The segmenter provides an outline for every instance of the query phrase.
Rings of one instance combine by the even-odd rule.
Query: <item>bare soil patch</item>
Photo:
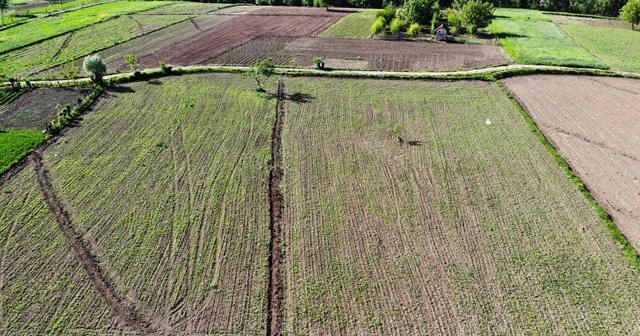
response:
[[[216,56],[206,62],[217,64],[249,65],[267,57],[272,57],[277,64],[294,64],[300,66],[314,66],[313,60],[314,56],[320,56],[327,60],[332,59],[326,66],[334,68],[383,70],[409,70],[413,71],[428,70],[438,70],[442,71],[464,69],[469,69],[509,63],[510,59],[500,47],[484,45],[436,43],[423,42],[313,38],[301,38],[274,36],[260,36],[243,45]]]
[[[516,97],[560,153],[585,183],[598,202],[609,212],[620,229],[636,249],[640,248],[640,199],[640,135],[640,107],[637,103],[640,96],[640,81],[629,79],[594,77],[556,76],[527,76],[505,80],[506,86]]]
[[[73,105],[78,97],[83,97],[92,91],[88,89],[66,88],[49,88],[28,91],[9,104],[0,107],[0,128],[9,129],[44,129],[46,123],[52,120],[63,107],[67,104]]]

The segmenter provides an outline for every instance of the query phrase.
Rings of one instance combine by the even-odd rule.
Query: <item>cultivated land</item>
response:
[[[226,7],[233,6],[230,4],[219,4],[205,3],[193,2],[183,1],[185,2],[180,2],[167,6],[165,6],[145,12],[145,14],[156,15],[179,14],[197,15],[212,12]]]
[[[507,54],[520,63],[595,68],[607,69],[606,65],[592,55],[584,48],[575,42],[548,18],[544,16],[541,12],[529,10],[507,9],[497,8],[494,13],[495,17],[490,26],[490,30],[498,36]]]
[[[110,92],[94,111],[83,117],[83,123],[45,151],[41,169],[61,207],[69,213],[69,220],[57,218],[62,227],[71,226],[81,235],[80,241],[96,258],[80,258],[84,268],[101,267],[106,281],[92,273],[92,282],[119,322],[129,321],[123,329],[182,334],[224,333],[229,334],[261,334],[265,333],[269,212],[267,191],[272,126],[274,122],[275,99],[255,92],[254,82],[239,75],[192,75],[133,85],[117,92]],[[82,320],[67,315],[63,331],[86,327]],[[3,212],[16,213],[24,203],[12,198],[12,193],[4,196],[15,206],[2,207]],[[61,267],[55,259],[42,259],[35,255],[30,257],[52,268]],[[5,258],[5,263],[15,265],[11,272],[22,272],[14,256]],[[41,225],[28,217],[17,222],[20,226]],[[18,184],[23,188],[35,185],[34,180]],[[36,313],[52,315],[60,307]],[[103,308],[85,314],[105,314]],[[82,284],[71,281],[63,289]],[[119,328],[112,319],[111,327],[115,333]],[[114,295],[123,298],[122,303],[111,299]],[[16,310],[12,316],[17,319],[22,311]],[[273,82],[266,88],[273,90]]]
[[[303,66],[314,66],[313,58],[320,55],[324,59],[326,66],[332,68],[400,71],[404,70],[421,71],[427,70],[438,71],[478,68],[509,63],[510,59],[501,48],[496,46],[400,41],[362,40],[326,38],[303,38],[272,36],[260,36],[242,45],[211,59],[208,63],[218,64],[251,65],[257,61],[269,57],[273,58],[275,63],[283,65],[292,65],[291,59],[295,59],[294,65]]]
[[[636,311],[640,306],[639,278],[589,204],[543,146],[502,91],[494,84],[459,82],[455,83],[352,80],[313,80],[302,78],[285,80],[286,94],[299,99],[286,101],[283,141],[285,220],[283,224],[285,299],[284,329],[291,334],[363,334],[386,335],[430,334],[465,335],[494,334],[634,334],[639,321]],[[405,146],[399,146],[393,131],[395,125],[404,125]]]
[[[42,143],[48,136],[39,131],[35,130],[10,130],[0,129],[0,174],[4,173],[10,167],[17,162],[31,150]]]
[[[3,30],[0,30],[0,53],[4,53],[11,50],[29,45],[30,44],[87,26],[112,18],[119,15],[130,14],[169,4],[169,2],[156,1],[142,2],[123,2],[119,1],[111,3],[99,5],[73,11],[56,16],[53,16],[31,21],[21,25]]]
[[[377,9],[364,9],[356,13],[351,14],[341,19],[321,34],[322,37],[335,38],[348,38],[363,39],[370,38],[372,35],[370,29],[376,18]]]
[[[627,79],[592,77],[554,76],[525,76],[506,80],[505,84],[518,98],[541,129],[586,184],[590,191],[599,202],[612,216],[618,226],[636,249],[640,248],[640,178],[638,149],[640,145],[638,120],[640,119],[640,109],[637,103],[640,92],[640,81]]]

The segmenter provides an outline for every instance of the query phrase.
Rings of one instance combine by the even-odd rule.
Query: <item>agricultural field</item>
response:
[[[521,102],[536,123],[574,170],[581,178],[594,196],[613,218],[616,224],[636,249],[640,249],[640,231],[637,226],[640,221],[640,172],[638,168],[640,142],[638,120],[640,112],[637,102],[640,91],[640,81],[631,79],[596,77],[554,76],[527,76],[505,80],[506,86]]]
[[[177,14],[186,15],[198,15],[212,12],[234,5],[230,4],[225,4],[205,3],[182,1],[184,2],[180,2],[147,11],[144,13],[150,15],[173,15]]]
[[[77,1],[72,1],[64,2],[61,4],[58,2],[49,2],[49,4],[44,6],[33,8],[24,9],[21,13],[33,14],[42,14],[54,12],[62,11],[93,4],[110,2],[108,0],[81,0]]]
[[[364,9],[360,11],[346,16],[331,26],[323,33],[319,36],[330,38],[342,38],[365,39],[370,38],[372,35],[370,29],[376,18],[377,9]]]
[[[640,320],[636,314],[640,306],[640,279],[590,205],[545,148],[498,86],[480,82],[419,82],[293,78],[285,80],[285,95],[305,98],[286,100],[283,135],[284,199],[283,247],[285,278],[284,332],[293,335],[365,334],[374,335],[446,334],[450,335],[515,334],[634,334]],[[397,134],[404,138],[404,146],[397,143]]]
[[[496,17],[492,22],[489,29],[500,38],[501,43],[508,55],[519,63],[593,68],[608,69],[607,65],[602,62],[592,55],[584,48],[575,42],[549,19],[539,12],[530,10],[506,9],[499,8],[495,10]]]
[[[184,76],[134,84],[109,93],[91,113],[85,115],[81,124],[44,151],[42,162],[53,192],[69,215],[71,224],[78,231],[108,279],[100,282],[116,286],[109,293],[120,295],[148,326],[145,330],[166,334],[264,334],[266,314],[267,264],[269,233],[269,202],[267,197],[271,136],[276,101],[270,95],[255,93],[255,82],[242,76],[221,74]],[[55,316],[68,322],[60,328],[62,335],[81,327],[96,333],[74,315]],[[4,198],[13,205],[2,210],[8,213],[19,212],[23,202],[13,199],[13,192]],[[108,322],[106,331],[131,330],[116,324],[128,316],[118,316]],[[5,264],[17,265],[11,272],[19,273],[24,268],[16,260],[5,258]],[[38,263],[48,262],[47,267],[60,266],[55,259],[36,259]],[[81,311],[88,316],[104,315],[104,309],[100,310]],[[18,310],[9,312],[11,320],[21,318]],[[22,220],[27,227],[37,225],[28,217]],[[121,311],[112,307],[113,302],[103,298],[113,313]],[[61,289],[80,284],[72,280]],[[34,185],[33,181],[18,185],[24,188]],[[268,82],[266,88],[273,92],[274,82]],[[61,306],[47,312],[57,311],[66,314]],[[87,189],[87,183],[100,187]],[[22,333],[27,329],[17,329],[16,333]],[[36,310],[35,314],[47,314]]]
[[[0,128],[0,174],[4,173],[9,168],[23,157],[30,151],[43,142],[48,136],[37,130],[19,130]]]
[[[0,90],[0,109],[2,105],[7,104],[19,97],[19,96],[25,92],[27,91],[25,90],[17,90],[3,89],[5,90]]]
[[[182,15],[146,15],[137,14],[123,16],[83,28],[73,32],[0,55],[0,61],[9,75],[14,76],[27,76],[39,73],[46,69],[65,63],[99,50],[133,39],[138,36],[172,25],[178,22],[188,20],[190,16]],[[80,69],[80,63],[76,69]]]
[[[330,68],[404,71],[446,71],[477,68],[512,63],[501,47],[494,46],[401,41],[363,40],[323,38],[305,38],[260,36],[240,46],[213,58],[205,63],[239,65],[253,65],[256,61],[269,57],[273,58],[275,63],[282,65],[314,66],[314,57],[318,56],[323,57],[326,67]]]
[[[119,15],[131,14],[157,7],[164,6],[171,2],[157,1],[139,2],[119,1],[106,4],[99,5],[81,9],[58,15],[30,21],[26,23],[0,31],[0,54],[66,33],[93,24],[104,21]]]

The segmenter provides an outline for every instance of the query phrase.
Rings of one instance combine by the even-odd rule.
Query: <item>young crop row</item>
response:
[[[376,18],[376,14],[377,10],[373,9],[365,9],[355,13],[351,14],[341,19],[326,30],[320,37],[337,38],[346,38],[365,39],[371,37],[370,28]]]
[[[47,69],[76,59],[80,57],[132,39],[136,37],[172,24],[189,19],[188,15],[127,15],[100,23],[14,51],[0,55],[0,62],[10,76],[22,76],[37,73]]]
[[[48,208],[36,183],[36,177],[32,167],[28,166],[10,181],[0,186],[0,266],[0,296],[2,300],[2,308],[0,312],[0,328],[3,334],[23,335],[27,334],[40,335],[47,334],[86,335],[88,330],[106,330],[112,326],[113,318],[106,306],[100,299],[98,292],[92,287],[88,277],[74,256],[56,222],[55,218]]]
[[[541,17],[541,13],[535,11],[510,9],[496,9],[495,13],[496,17],[492,22],[490,26],[491,31],[498,36],[506,52],[519,63],[580,67],[607,69],[607,66],[574,41],[549,19]]]
[[[8,90],[0,90],[0,105],[8,104],[9,103],[14,100],[26,91],[27,90],[10,90],[6,89]]]
[[[131,14],[157,7],[168,5],[171,2],[157,1],[135,2],[123,2],[119,1],[106,4],[94,6],[66,13],[56,16],[52,16],[34,20],[15,27],[10,28],[0,31],[0,54],[43,40],[50,38],[121,15]]]
[[[298,97],[286,102],[283,138],[285,221],[283,225],[286,287],[285,332],[292,334],[371,334],[375,335],[438,334],[594,334],[594,330],[617,334],[633,333],[639,320],[636,313],[640,296],[637,271],[629,264],[590,205],[570,181],[500,89],[493,84],[346,80],[312,80],[302,78],[285,80],[287,95]]]
[[[53,144],[45,154],[45,165],[57,182],[60,197],[66,200],[76,228],[91,237],[102,267],[116,275],[121,288],[135,298],[142,312],[151,320],[164,320],[175,334],[225,333],[240,334],[264,334],[265,322],[269,213],[267,193],[270,151],[270,135],[274,120],[275,99],[255,93],[254,81],[236,75],[198,75],[159,79],[152,84],[144,83],[132,84],[129,92],[117,93],[103,101],[99,110],[85,116],[81,127],[65,137],[66,141]],[[86,188],[88,181],[99,188]]]

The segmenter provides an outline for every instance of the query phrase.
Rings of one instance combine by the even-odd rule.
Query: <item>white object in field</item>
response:
[[[485,123],[488,125],[492,124],[491,123],[491,120],[489,119],[487,119]]]

